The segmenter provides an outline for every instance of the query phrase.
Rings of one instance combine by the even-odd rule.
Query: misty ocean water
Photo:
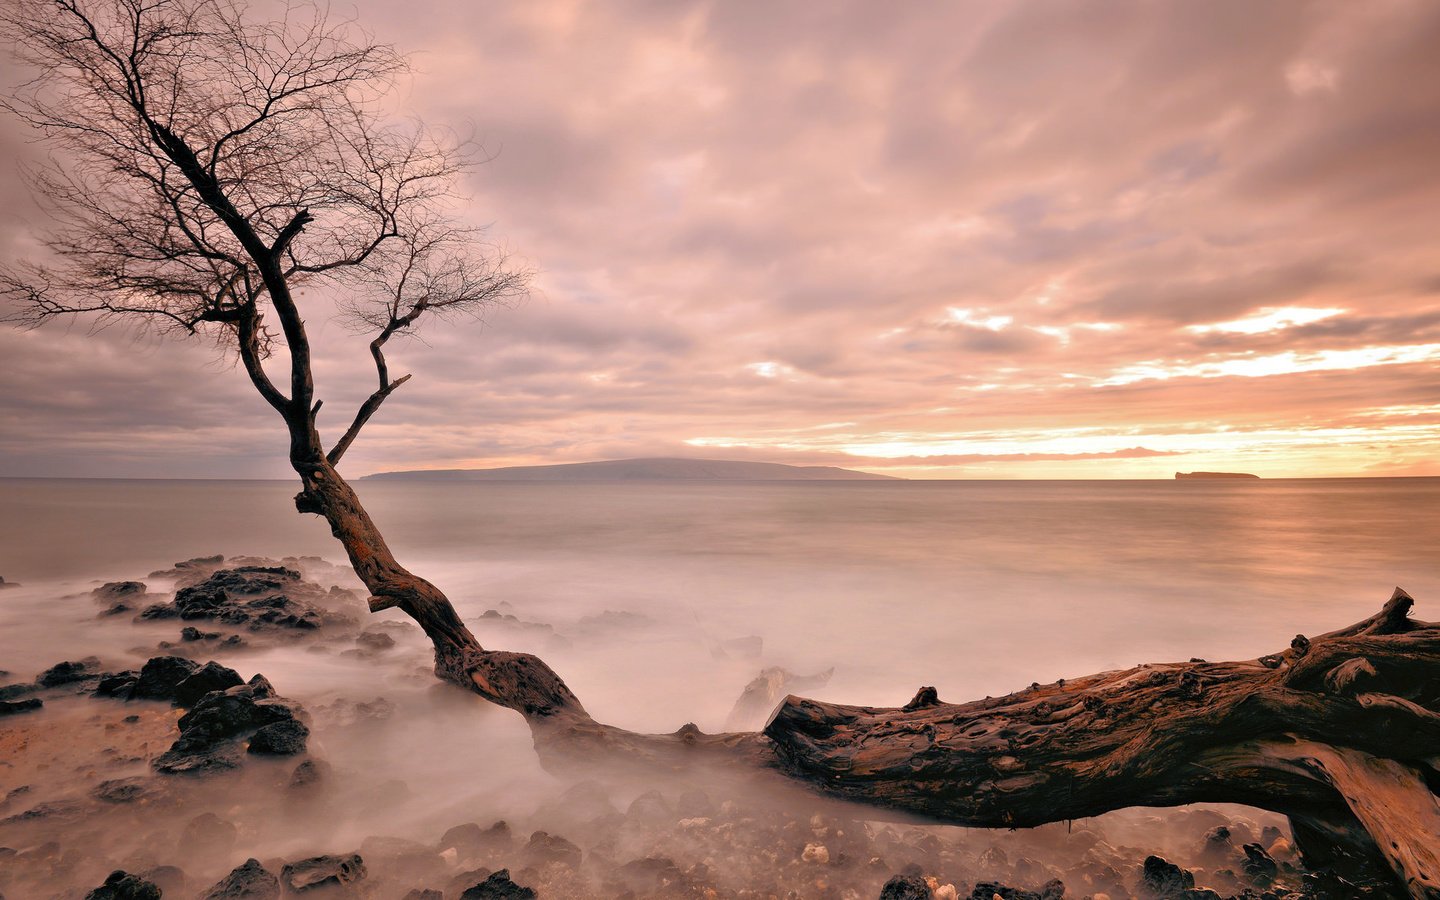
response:
[[[1155,660],[1252,657],[1282,647],[1294,633],[1332,630],[1372,613],[1398,584],[1416,596],[1421,618],[1440,594],[1440,478],[1235,481],[1112,481],[457,483],[357,482],[358,489],[401,562],[441,586],[484,639],[483,611],[494,607],[559,630],[608,610],[647,616],[652,647],[637,655],[624,634],[545,654],[596,712],[636,728],[672,728],[691,719],[716,728],[754,661],[716,660],[718,643],[754,634],[763,639],[762,661],[801,671],[837,667],[826,695],[856,703],[900,703],[922,682],[955,699],[1007,692],[1030,683]],[[0,480],[0,576],[22,583],[87,588],[94,582],[137,577],[181,559],[208,554],[313,555],[345,561],[319,518],[294,514],[288,481]],[[47,626],[59,649],[67,638],[62,606]],[[40,653],[4,638],[6,657]]]
[[[1147,662],[1252,657],[1279,650],[1299,631],[1313,636],[1375,613],[1397,584],[1416,596],[1418,618],[1440,619],[1440,478],[1254,481],[446,483],[357,482],[356,486],[400,561],[446,590],[485,647],[537,652],[561,674],[596,718],[636,730],[672,731],[685,722],[720,731],[744,686],[765,666],[783,666],[804,676],[834,668],[830,682],[807,693],[841,702],[898,707],[926,684],[951,702],[1003,694],[1029,685]],[[88,591],[102,581],[144,579],[159,592],[170,586],[145,574],[187,558],[212,554],[344,558],[320,519],[294,513],[290,482],[0,479],[0,576],[23,586],[0,592],[0,667],[22,680],[62,659],[98,654],[110,668],[137,667],[177,625],[99,618]],[[436,683],[418,631],[378,662],[294,645],[215,656],[247,677],[261,671],[285,694],[318,711],[317,747],[379,804],[317,826],[257,828],[248,854],[344,851],[377,830],[428,841],[456,822],[525,818],[563,790],[540,770],[521,718]],[[362,733],[338,724],[337,704],[378,698],[395,709],[387,724]]]

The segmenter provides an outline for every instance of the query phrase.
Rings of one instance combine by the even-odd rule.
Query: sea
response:
[[[767,666],[818,678],[805,692],[822,700],[880,706],[901,706],[924,684],[954,702],[1017,691],[1026,685],[1152,662],[1252,658],[1286,648],[1294,636],[1336,630],[1377,612],[1398,585],[1416,597],[1416,617],[1440,620],[1440,478],[1123,481],[418,482],[358,480],[355,485],[399,560],[446,591],[486,647],[536,652],[561,674],[596,718],[639,731],[671,731],[690,721],[711,732],[724,729],[745,686]],[[161,636],[98,614],[88,591],[104,581],[138,579],[163,592],[166,581],[146,576],[187,558],[212,555],[345,557],[321,520],[294,512],[295,483],[281,481],[0,479],[0,576],[21,586],[0,591],[0,668],[22,681],[59,660],[98,654],[110,668],[140,665]],[[413,717],[378,741],[346,743],[319,730],[333,757],[361,768],[401,757],[448,787],[418,793],[413,813],[427,823],[468,810],[523,805],[542,777],[520,717],[475,701],[477,708]],[[262,671],[282,693],[321,709],[339,700],[384,697],[401,708],[435,702],[424,639],[416,632],[384,663],[296,647],[221,657],[246,677]]]

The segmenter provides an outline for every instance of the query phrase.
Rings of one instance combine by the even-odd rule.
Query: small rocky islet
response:
[[[698,785],[642,790],[595,780],[556,788],[528,817],[458,823],[425,840],[387,833],[382,815],[353,846],[317,846],[285,857],[251,852],[269,821],[294,826],[352,813],[356,791],[405,790],[403,763],[392,773],[339,773],[311,738],[318,720],[335,729],[375,726],[394,713],[391,700],[332,701],[308,710],[259,673],[247,678],[209,654],[233,658],[295,644],[363,659],[391,652],[405,623],[366,623],[360,595],[338,584],[348,572],[319,560],[215,557],[185,561],[149,577],[173,581],[173,593],[152,594],[144,581],[104,583],[89,594],[101,617],[181,626],[137,668],[110,667],[93,657],[58,662],[29,680],[0,685],[0,774],[0,898],[63,897],[127,900],[142,898],[402,898],[412,900],[557,897],[897,900],[1065,900],[1286,900],[1388,896],[1382,888],[1348,885],[1305,872],[1278,817],[1190,807],[1112,825],[1115,817],[1013,832],[890,823],[865,819],[865,810],[818,800],[812,806],[745,795],[713,796]],[[743,690],[732,717],[751,714],[788,686],[824,682],[829,672],[806,679],[770,666]],[[567,640],[551,627],[496,611],[489,624]],[[1148,828],[1165,837],[1168,857],[1133,841]]]

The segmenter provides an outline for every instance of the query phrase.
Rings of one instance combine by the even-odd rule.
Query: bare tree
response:
[[[548,767],[621,760],[654,773],[707,765],[798,780],[830,794],[964,824],[1013,828],[1128,806],[1231,800],[1287,813],[1310,862],[1392,871],[1413,897],[1440,898],[1440,803],[1440,627],[1408,619],[1411,600],[1400,592],[1378,617],[1261,660],[1157,666],[1097,675],[967,704],[943,704],[929,688],[898,710],[845,707],[788,697],[762,733],[706,735],[690,724],[669,735],[635,734],[594,721],[555,672],[535,656],[483,649],[438,588],[400,565],[337,467],[368,421],[408,376],[391,377],[384,351],[389,340],[435,318],[471,315],[521,294],[527,278],[449,216],[454,188],[470,159],[448,134],[387,117],[386,92],[406,68],[400,55],[309,7],[291,6],[279,21],[252,21],[238,0],[2,0],[4,26],[37,76],[4,107],[47,137],[57,161],[31,174],[56,217],[45,261],[13,264],[0,273],[0,286],[23,325],[82,314],[216,340],[237,354],[251,382],[289,430],[291,464],[302,483],[296,509],[324,516],[369,592],[372,611],[396,606],[420,624],[435,646],[437,676],[525,715]],[[351,323],[370,331],[377,382],[345,432],[327,448],[317,427],[310,343],[296,289],[317,282],[331,286]]]

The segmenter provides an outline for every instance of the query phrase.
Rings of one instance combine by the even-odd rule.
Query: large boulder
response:
[[[175,705],[183,707],[193,707],[201,698],[212,692],[223,691],[243,685],[244,681],[236,671],[211,660],[177,684],[174,690],[173,701]]]
[[[108,582],[91,591],[91,598],[106,608],[100,615],[112,615],[132,611],[147,595],[147,588],[145,584],[137,581]]]
[[[280,880],[256,859],[250,858],[243,864],[237,867],[218,883],[213,886],[202,896],[201,900],[277,900],[280,896]]]
[[[252,736],[248,746],[248,753],[255,754],[284,756],[297,755],[305,752],[310,731],[300,720],[288,719],[261,726]]]
[[[932,900],[934,894],[922,876],[911,874],[900,874],[892,877],[883,885],[878,900]]]
[[[350,884],[364,879],[367,874],[365,865],[358,852],[344,855],[330,855],[313,857],[284,865],[279,876],[284,889],[291,893],[301,893],[322,888]]]
[[[0,717],[36,710],[42,708],[43,700],[34,697],[17,700],[0,700]]]
[[[531,900],[537,896],[534,890],[517,884],[511,879],[508,869],[502,869],[491,874],[482,881],[463,891],[460,896],[462,900]]]
[[[257,675],[248,683],[205,694],[179,721],[180,735],[169,749],[152,763],[158,771],[173,774],[185,773],[198,774],[236,767],[240,761],[239,740],[275,723],[298,721],[304,714],[298,704],[277,696],[273,687],[263,676]],[[299,730],[292,728],[278,738],[288,735],[292,740]]]
[[[86,894],[86,900],[161,900],[162,894],[160,889],[153,883],[137,876],[118,870],[111,873],[102,885]]]
[[[98,677],[99,660],[95,657],[88,657],[78,661],[67,661],[56,664],[43,672],[35,679],[35,683],[42,688],[50,688],[90,681]]]
[[[299,571],[281,566],[243,565],[214,571],[194,583],[177,590],[173,603],[150,606],[139,615],[143,619],[208,620],[258,631],[285,633],[313,631],[332,624],[355,628],[358,623],[358,600],[348,591],[327,591],[315,583],[304,579]]]
[[[1170,862],[1162,857],[1151,855],[1144,860],[1142,874],[1139,886],[1139,894],[1142,900],[1170,900],[1184,896],[1195,887],[1195,880],[1192,873]]]
[[[200,664],[192,660],[176,656],[158,656],[147,661],[140,671],[138,678],[130,693],[130,699],[174,700],[177,685],[200,670]]]

